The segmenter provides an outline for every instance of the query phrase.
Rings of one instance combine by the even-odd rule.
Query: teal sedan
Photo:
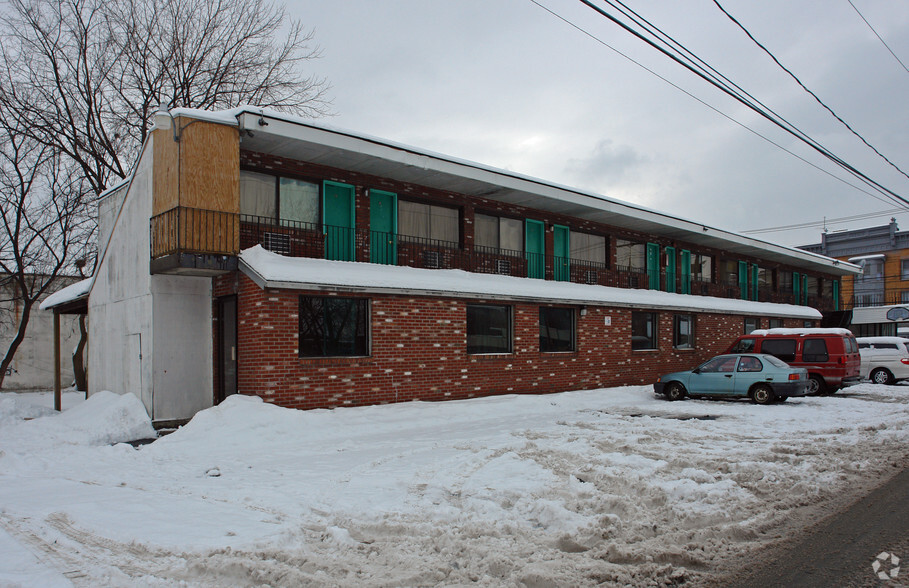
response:
[[[654,391],[665,396],[669,400],[680,400],[688,396],[698,396],[747,397],[757,404],[769,404],[779,401],[783,401],[792,396],[805,396],[808,392],[810,380],[806,369],[792,367],[774,356],[763,354],[727,354],[714,357],[692,370],[664,375],[654,384]]]

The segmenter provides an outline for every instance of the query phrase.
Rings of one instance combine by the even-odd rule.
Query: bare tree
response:
[[[56,279],[64,270],[74,251],[84,253],[86,236],[91,222],[85,214],[84,202],[88,191],[82,188],[83,181],[68,170],[66,164],[53,149],[39,144],[7,127],[0,110],[0,234],[0,267],[6,291],[12,293],[12,299],[19,307],[19,312],[11,326],[15,333],[0,362],[0,388],[17,349],[24,339],[33,307],[52,287]]]
[[[84,185],[96,197],[128,174],[149,131],[155,106],[215,109],[254,104],[307,116],[328,115],[327,82],[304,73],[305,65],[320,54],[312,43],[313,35],[299,21],[287,20],[283,6],[268,0],[5,0],[5,12],[0,15],[0,110],[4,131],[12,143],[4,152],[4,219],[12,245],[3,245],[3,263],[17,276],[18,295],[29,302],[18,329],[23,335],[34,301],[51,287],[44,277],[25,278],[28,271],[52,278],[68,263],[71,216],[85,219],[96,199],[76,196]],[[63,186],[61,171],[66,169],[77,185]],[[62,215],[55,220],[46,216],[55,206]],[[7,367],[18,341],[0,367]],[[24,233],[15,228],[24,222],[29,228]],[[23,252],[27,249],[36,255],[34,262]],[[69,209],[75,204],[83,207],[77,214]]]
[[[227,108],[247,103],[313,116],[328,114],[327,83],[302,71],[307,62],[319,56],[319,48],[311,46],[313,33],[291,19],[285,27],[285,9],[267,0],[8,0],[8,12],[0,18],[0,101],[20,129],[42,145],[51,146],[75,162],[98,195],[116,181],[126,176],[149,129],[153,107]]]

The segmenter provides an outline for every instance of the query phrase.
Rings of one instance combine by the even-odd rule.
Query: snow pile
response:
[[[865,384],[831,397],[800,398],[765,407],[738,400],[665,402],[643,386],[548,395],[517,395],[441,403],[418,403],[301,412],[279,408],[252,397],[236,396],[197,415],[187,426],[138,450],[126,445],[41,446],[35,437],[63,438],[72,431],[70,420],[95,428],[95,439],[110,429],[103,418],[89,424],[81,419],[115,406],[92,399],[58,417],[46,417],[11,427],[17,435],[0,434],[0,544],[19,545],[15,561],[0,557],[0,584],[15,573],[33,573],[33,584],[48,584],[40,573],[76,571],[85,585],[361,585],[628,585],[705,584],[738,556],[784,533],[788,527],[890,473],[906,458],[909,439],[909,387]],[[40,563],[28,562],[22,551],[40,554]]]
[[[0,421],[4,426],[0,430],[0,448],[16,451],[23,449],[30,451],[40,448],[66,444],[96,446],[157,437],[143,405],[134,394],[119,395],[108,391],[95,393],[82,403],[67,411],[60,413],[38,406],[32,412],[22,408],[23,401],[14,397],[0,400]],[[21,418],[31,418],[36,416],[41,418],[18,422]]]

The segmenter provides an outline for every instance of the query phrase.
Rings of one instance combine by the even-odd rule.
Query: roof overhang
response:
[[[851,264],[799,249],[774,244],[639,206],[527,176],[348,131],[315,124],[305,119],[258,108],[243,107],[230,111],[214,113],[181,109],[179,114],[227,123],[232,115],[240,129],[241,148],[289,159],[294,159],[466,195],[484,198],[592,221],[686,243],[726,251],[733,256],[752,257],[808,270],[841,276],[860,273],[861,269]]]

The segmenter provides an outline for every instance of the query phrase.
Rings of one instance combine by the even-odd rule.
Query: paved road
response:
[[[743,588],[797,587],[801,588],[824,587],[909,586],[909,467],[848,507],[823,519],[794,538],[769,548],[759,555],[750,570],[729,579],[727,585]],[[876,576],[872,568],[875,558],[883,552],[891,553],[902,559],[900,571],[896,578],[883,581]],[[889,558],[878,570],[889,572],[892,568]]]

